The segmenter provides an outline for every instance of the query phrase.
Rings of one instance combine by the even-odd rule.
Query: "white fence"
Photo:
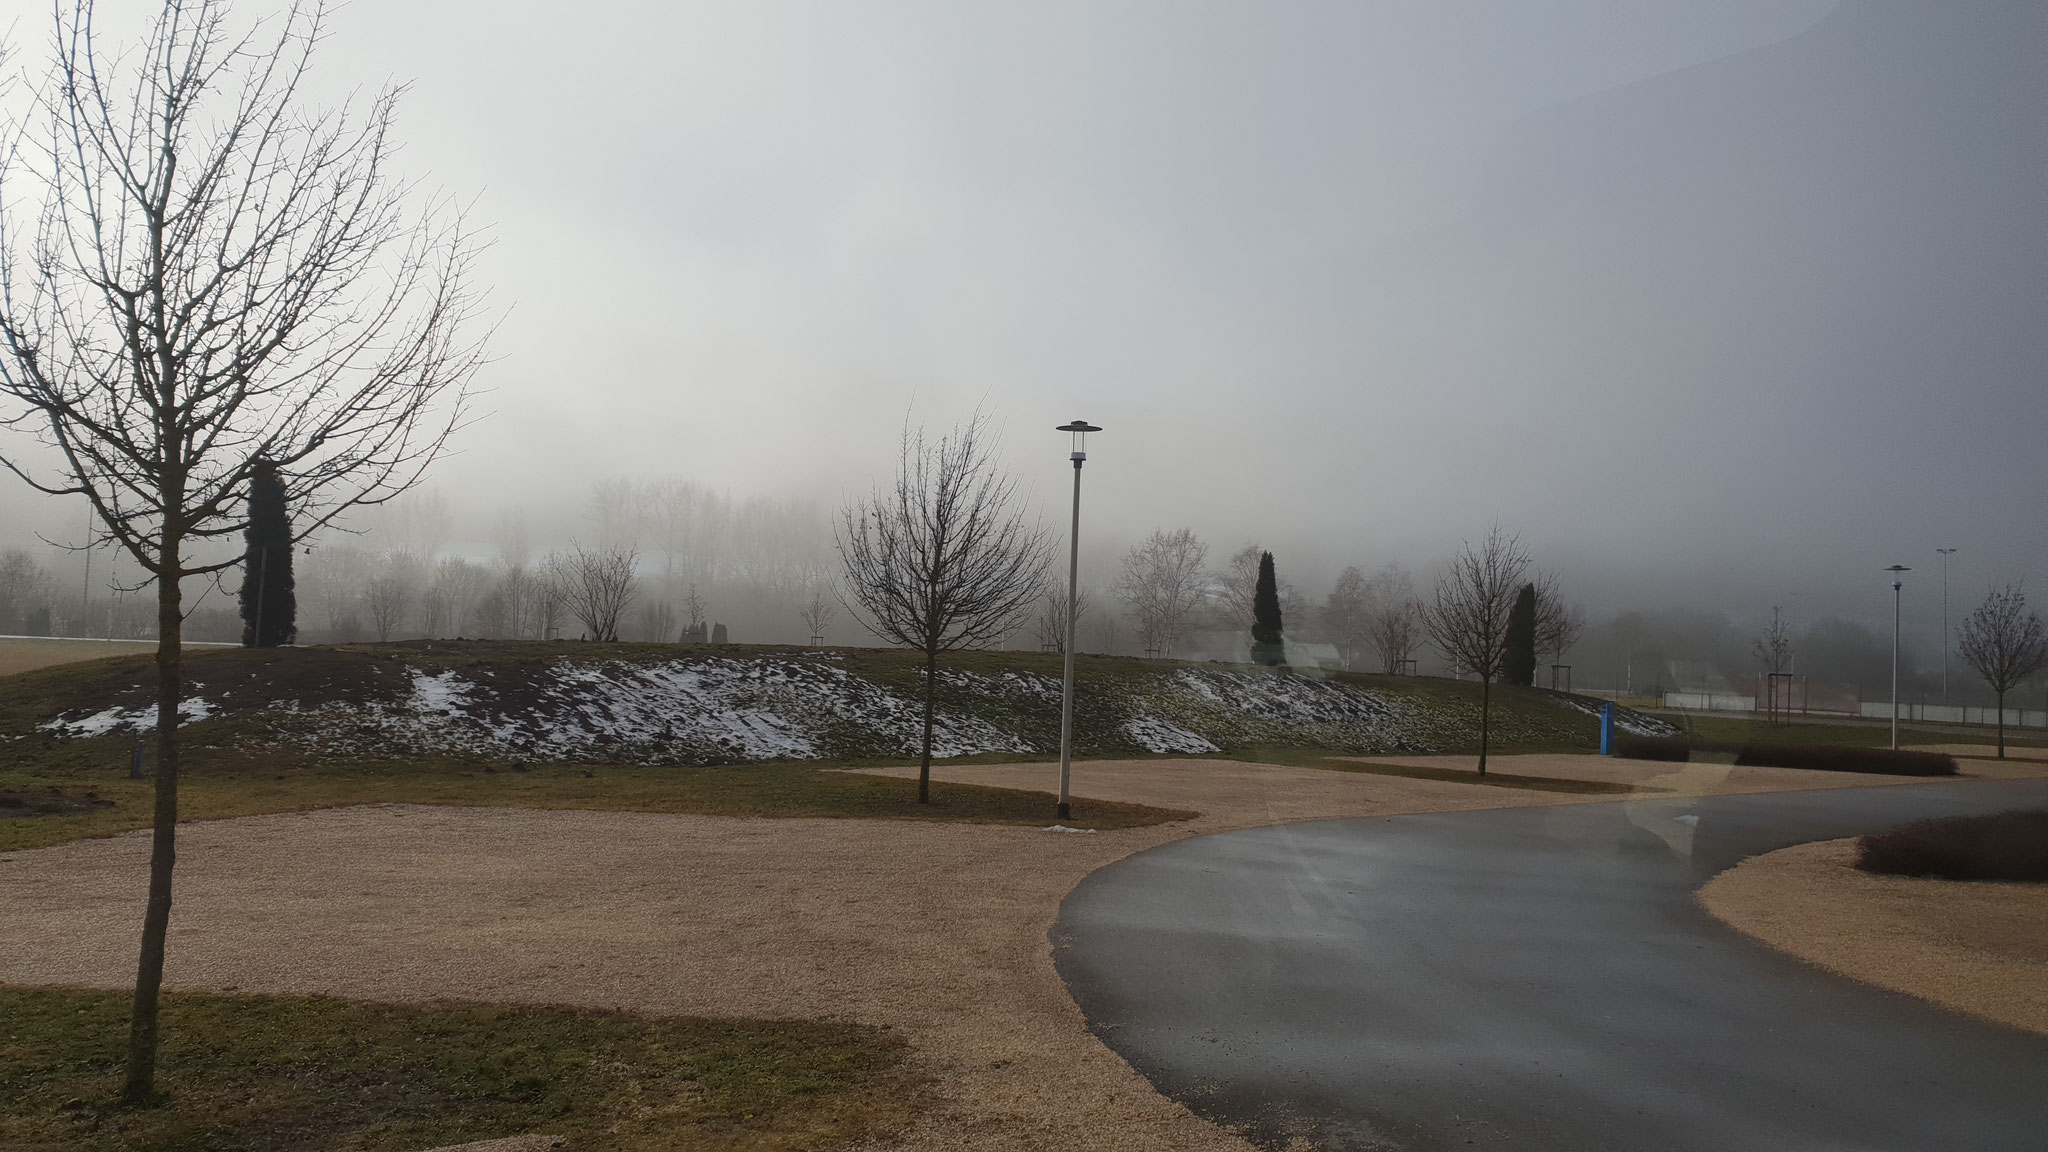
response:
[[[1755,711],[1757,706],[1756,696],[1717,692],[1665,692],[1662,702],[1665,708],[1705,711]]]
[[[1933,705],[1900,701],[1898,714],[1901,720],[1987,725],[1998,724],[1998,709],[1991,707]],[[2048,710],[2015,708],[2005,708],[2004,721],[2008,727],[2048,727]],[[1891,719],[1893,705],[1888,701],[1864,701],[1861,708],[1865,718]]]

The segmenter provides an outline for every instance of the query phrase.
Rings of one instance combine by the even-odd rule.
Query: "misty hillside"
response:
[[[432,641],[379,646],[207,652],[189,657],[186,715],[194,742],[231,741],[238,747],[293,747],[362,758],[443,753],[556,761],[710,764],[796,759],[891,759],[916,755],[921,717],[917,655],[898,651]],[[1436,679],[1275,672],[1257,667],[1083,657],[1077,675],[1076,748],[1082,755],[1195,754],[1277,745],[1373,753],[1448,751],[1477,745],[1479,685]],[[965,654],[945,661],[935,729],[938,756],[1057,754],[1060,661],[1048,653]],[[123,658],[42,670],[12,678],[3,725],[11,739],[119,736],[154,723],[153,668],[144,658]],[[1496,688],[1493,730],[1497,744],[1587,748],[1595,741],[1597,701],[1556,693]],[[1661,721],[1628,714],[1632,730],[1667,732]]]

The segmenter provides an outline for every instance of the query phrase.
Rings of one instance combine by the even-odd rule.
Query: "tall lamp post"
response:
[[[1942,567],[1942,650],[1942,702],[1945,708],[1950,703],[1949,688],[1948,559],[1958,549],[1952,547],[1936,549],[1943,556]]]
[[[1066,820],[1071,816],[1069,787],[1074,696],[1078,554],[1078,534],[1082,467],[1086,459],[1085,435],[1102,429],[1079,419],[1056,429],[1072,435],[1071,459],[1074,473],[1069,579],[1065,626],[1063,692],[1060,747],[1060,775],[1057,812],[1058,819]]]
[[[1899,721],[1898,667],[1899,663],[1900,609],[1900,595],[1902,587],[1901,574],[1912,570],[1906,566],[1894,565],[1884,570],[1893,574],[1892,586],[1894,593],[1894,624],[1892,646],[1892,697],[1890,745],[1894,751],[1899,747],[1898,725]]]

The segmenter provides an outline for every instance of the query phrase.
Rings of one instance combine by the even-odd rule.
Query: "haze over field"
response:
[[[1084,546],[1099,582],[1130,543],[1155,527],[1193,526],[1222,555],[1256,538],[1315,600],[1346,563],[1400,561],[1423,576],[1494,518],[1515,530],[1596,621],[1625,609],[1680,605],[1760,621],[1776,603],[1803,624],[1831,614],[1887,623],[1886,564],[1909,563],[1909,630],[1933,647],[1939,546],[1953,546],[1957,612],[1996,580],[2048,577],[2042,522],[2048,295],[2047,12],[2028,1],[1880,2],[963,5],[495,5],[360,0],[339,11],[315,72],[328,98],[393,77],[413,82],[399,119],[410,169],[467,198],[496,239],[481,268],[507,316],[481,380],[491,415],[465,432],[432,481],[452,512],[451,551],[486,558],[501,515],[521,511],[541,546],[578,534],[594,478],[680,476],[713,490],[834,507],[887,470],[904,416],[945,425],[984,403],[1005,427],[1005,455],[1056,517],[1069,479],[1059,421],[1094,419]],[[6,481],[0,541],[76,537],[84,512]],[[17,62],[42,52],[48,11],[15,0],[5,23]]]

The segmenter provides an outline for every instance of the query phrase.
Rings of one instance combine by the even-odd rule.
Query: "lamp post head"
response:
[[[1066,425],[1058,426],[1056,430],[1072,433],[1072,451],[1070,459],[1078,466],[1086,459],[1085,438],[1087,433],[1101,431],[1101,428],[1078,419]]]
[[[1883,570],[1894,574],[1894,579],[1892,585],[1895,591],[1899,590],[1903,586],[1899,575],[1911,570],[1909,567],[1901,565],[1893,565]]]

